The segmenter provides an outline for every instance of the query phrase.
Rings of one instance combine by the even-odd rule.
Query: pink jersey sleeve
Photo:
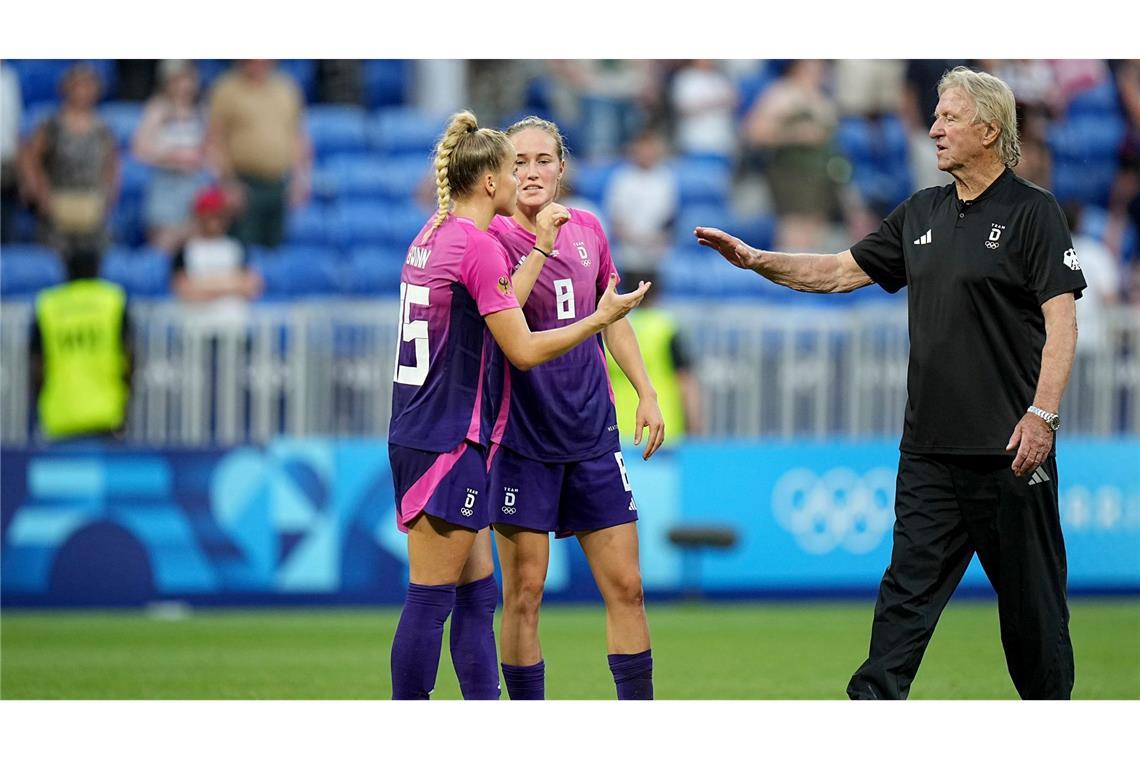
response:
[[[506,251],[499,242],[489,235],[471,236],[469,247],[463,258],[460,269],[460,280],[474,298],[480,315],[485,316],[492,313],[519,307],[511,282],[510,268]]]

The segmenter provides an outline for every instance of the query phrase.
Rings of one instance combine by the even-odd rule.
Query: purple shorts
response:
[[[491,448],[488,486],[491,522],[554,533],[564,537],[576,532],[602,529],[638,520],[637,509],[620,450],[579,462],[546,464],[526,457],[509,449],[496,445]]]
[[[490,517],[486,493],[487,475],[484,450],[479,446],[463,440],[454,450],[444,453],[425,451],[389,443],[389,456],[395,493],[398,527],[406,533],[409,525],[422,511],[458,526],[477,531],[490,525]]]

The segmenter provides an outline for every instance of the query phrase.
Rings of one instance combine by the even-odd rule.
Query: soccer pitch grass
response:
[[[396,608],[245,611],[196,610],[183,619],[164,619],[128,612],[4,612],[0,624],[0,695],[5,699],[387,699],[390,695],[388,651],[399,612]],[[653,640],[655,689],[658,699],[843,699],[847,680],[866,654],[873,603],[802,603],[649,604],[648,611]],[[940,623],[912,689],[913,699],[1016,699],[1004,662],[994,601],[951,602]],[[1077,664],[1075,699],[1140,699],[1140,600],[1073,600],[1071,628]],[[614,699],[615,692],[606,663],[603,610],[600,605],[550,606],[543,610],[542,631],[549,699]],[[445,640],[434,699],[455,699],[460,697]]]

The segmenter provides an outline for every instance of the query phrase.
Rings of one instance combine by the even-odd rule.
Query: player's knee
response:
[[[510,591],[504,595],[504,606],[512,613],[526,617],[536,617],[541,604],[544,591],[544,579],[537,577],[524,578],[511,585]]]
[[[610,581],[610,592],[607,599],[607,603],[625,607],[642,607],[644,603],[644,594],[640,572],[633,570],[615,575]]]

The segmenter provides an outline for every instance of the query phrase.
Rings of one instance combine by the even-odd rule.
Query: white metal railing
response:
[[[175,302],[133,303],[131,310],[136,364],[127,433],[133,443],[156,445],[199,446],[265,442],[278,435],[385,436],[389,417],[398,303],[392,299],[366,301],[322,300],[253,307],[247,321],[225,330],[208,326]],[[901,431],[906,395],[907,340],[905,307],[902,303],[844,308],[790,308],[782,306],[681,302],[671,306],[693,358],[702,391],[706,433],[721,437],[764,437],[897,436]],[[1140,309],[1122,306],[1105,314],[1105,336],[1097,351],[1080,351],[1063,406],[1066,432],[1099,435],[1140,434]],[[28,373],[31,305],[24,303],[0,303],[0,440],[11,446],[35,441]]]

